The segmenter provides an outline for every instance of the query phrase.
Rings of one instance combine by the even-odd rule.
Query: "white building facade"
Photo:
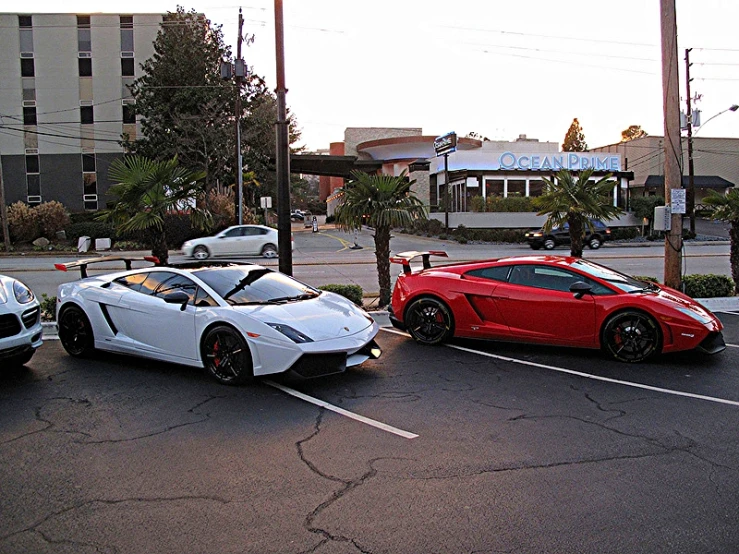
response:
[[[110,163],[124,153],[119,141],[124,134],[134,139],[140,130],[133,108],[133,100],[127,86],[141,75],[140,65],[154,54],[153,44],[163,17],[158,14],[40,14],[0,13],[0,73],[2,80],[0,91],[0,158],[6,204],[22,201],[32,205],[53,200],[61,201],[71,212],[104,208],[106,192],[111,184],[106,177]]]

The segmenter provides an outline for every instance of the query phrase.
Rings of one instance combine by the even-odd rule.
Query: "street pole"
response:
[[[237,70],[235,74],[236,91],[235,110],[236,140],[236,154],[237,192],[235,196],[236,210],[239,225],[243,225],[243,165],[241,147],[240,121],[241,117],[241,91],[242,77]],[[243,19],[241,7],[239,10],[238,29],[236,64],[240,64],[242,52],[243,30]]]
[[[692,126],[693,128],[692,104],[690,84],[691,80],[690,75],[690,67],[689,54],[692,49],[689,48],[685,50],[687,111],[686,110],[687,128],[688,175],[688,188],[686,194],[686,207],[690,222],[690,236],[695,237],[695,195],[694,172]]]
[[[671,190],[681,188],[682,178],[680,164],[681,149],[677,40],[677,29],[675,9],[675,0],[660,0],[660,11],[662,58],[663,105],[665,138],[664,144],[665,164],[664,169],[665,185],[665,200],[668,204],[672,198]],[[682,225],[682,214],[671,214],[671,229],[665,234],[664,284],[677,290],[681,290]]]
[[[5,251],[10,252],[12,246],[10,238],[6,203],[5,202],[5,194],[3,177],[2,172],[2,162],[0,158],[0,219],[2,219],[2,226]]]
[[[449,227],[449,214],[450,192],[449,180],[448,163],[448,153],[444,153],[444,159],[445,193],[444,197],[445,213],[445,231],[448,235]]]
[[[275,21],[277,97],[276,151],[277,202],[279,271],[292,276],[292,260],[290,210],[290,199],[289,138],[289,123],[287,118],[284,55],[284,29],[282,0],[274,0]]]

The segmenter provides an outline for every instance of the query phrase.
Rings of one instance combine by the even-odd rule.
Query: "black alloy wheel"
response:
[[[70,306],[62,309],[58,324],[58,335],[63,347],[71,356],[78,357],[86,357],[92,354],[94,350],[94,337],[92,328],[89,320],[83,310],[76,306]]]
[[[238,385],[249,381],[253,376],[253,364],[249,348],[243,337],[232,327],[221,325],[210,329],[205,336],[202,343],[202,360],[205,368],[210,375],[220,383],[228,385]]]
[[[406,312],[404,322],[408,331],[416,342],[428,345],[435,345],[443,343],[453,335],[453,316],[448,307],[442,302],[436,299],[427,297],[418,299],[412,302]]]
[[[601,343],[604,349],[619,361],[634,363],[643,361],[661,351],[661,332],[657,323],[653,318],[645,313],[637,311],[627,311],[616,314],[609,319],[604,326],[602,333]]]

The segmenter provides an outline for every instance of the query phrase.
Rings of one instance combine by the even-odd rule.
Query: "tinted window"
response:
[[[229,303],[234,305],[251,303],[268,302],[277,299],[284,301],[288,299],[304,299],[317,296],[320,292],[311,287],[297,281],[286,275],[263,268],[235,267],[226,267],[224,268],[211,268],[200,270],[194,273]]]
[[[116,284],[130,289],[135,291],[139,291],[143,282],[144,282],[148,275],[148,273],[138,273],[119,278],[113,281]]]
[[[181,291],[189,295],[190,301],[188,302],[193,303],[197,290],[197,285],[190,279],[181,275],[164,273],[170,277],[162,280],[153,292],[153,296],[162,298],[174,292]],[[147,279],[145,286],[150,282]]]
[[[228,237],[237,237],[242,236],[242,228],[238,227],[227,230],[227,231],[224,232],[223,236]]]
[[[570,286],[577,282],[584,282],[591,286],[591,294],[598,295],[614,294],[613,291],[594,280],[576,273],[557,267],[550,266],[520,265],[513,268],[510,278],[510,283],[539,288],[567,292],[570,290]]]
[[[491,267],[477,269],[467,272],[466,275],[499,281],[507,281],[511,266],[493,266]]]

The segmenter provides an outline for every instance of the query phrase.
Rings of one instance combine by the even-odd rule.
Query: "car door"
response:
[[[244,227],[232,227],[222,232],[214,242],[212,250],[214,255],[223,256],[231,256],[239,254],[243,251],[243,243],[242,245]]]
[[[245,227],[241,247],[241,252],[246,255],[252,255],[261,254],[262,248],[266,241],[266,230],[256,226],[254,227]]]
[[[132,346],[150,356],[166,356],[170,359],[182,358],[186,360],[196,359],[195,315],[194,298],[197,291],[197,285],[186,276],[167,271],[151,271],[141,285],[138,291],[131,289],[122,296],[112,315],[113,322],[132,342]],[[181,304],[171,304],[164,301],[167,295],[179,291],[186,292],[191,298],[184,311]]]
[[[592,345],[596,337],[595,322],[595,302],[592,295],[586,294],[577,299],[568,286],[577,281],[587,281],[583,276],[560,267],[545,265],[519,264],[512,268],[508,282],[500,284],[493,292],[493,298],[513,337],[545,343],[575,345]]]

